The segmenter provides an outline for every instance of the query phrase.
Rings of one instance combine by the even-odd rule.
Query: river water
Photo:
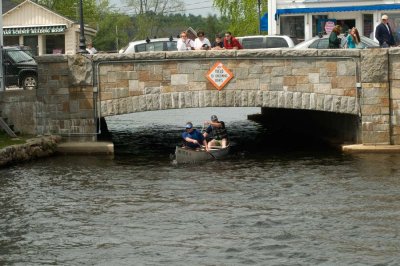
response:
[[[294,131],[289,134],[271,134],[266,127],[247,120],[245,113],[258,113],[259,109],[214,108],[159,111],[119,116],[107,120],[109,128],[112,132],[116,153],[113,158],[105,156],[57,156],[0,169],[0,265],[400,265],[400,154],[374,154],[348,155],[321,147],[319,143],[307,140],[304,146]],[[190,119],[200,128],[204,119],[215,113],[227,124],[234,147],[230,156],[223,160],[200,164],[174,165],[172,154],[185,122]]]

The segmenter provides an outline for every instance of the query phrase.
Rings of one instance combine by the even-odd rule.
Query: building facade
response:
[[[79,42],[80,28],[79,23],[58,14],[43,6],[29,0],[27,0],[3,13],[3,43],[5,46],[10,45],[28,46],[33,55],[56,54],[75,54],[79,49]],[[85,27],[85,36],[86,40],[92,39],[96,32],[93,28]]]
[[[381,16],[386,13],[389,17],[389,21],[397,44],[400,44],[400,0],[383,1],[363,0],[353,1],[355,0],[268,0],[268,34],[283,34],[298,38],[300,40],[307,40],[323,32],[329,33],[334,25],[338,24],[342,26],[342,33],[353,27],[357,27],[361,35],[373,38],[374,30],[377,25],[381,22]]]

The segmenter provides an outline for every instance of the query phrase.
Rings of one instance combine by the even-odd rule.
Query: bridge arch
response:
[[[361,117],[362,144],[400,144],[400,111],[399,76],[400,48],[388,49],[304,50],[284,49],[221,51],[157,52],[130,54],[100,54],[92,56],[72,55],[42,56],[37,58],[39,65],[39,86],[36,91],[16,93],[12,92],[1,93],[0,102],[3,117],[7,118],[20,132],[38,134],[57,134],[69,136],[96,138],[98,134],[98,122],[102,117],[134,112],[180,108],[218,106],[279,108],[283,110],[310,110],[318,112],[347,114]],[[205,76],[216,62],[222,62],[235,76],[221,91],[217,91]]]

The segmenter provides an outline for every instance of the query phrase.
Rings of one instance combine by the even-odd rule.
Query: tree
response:
[[[230,21],[231,23],[228,29],[233,35],[238,36],[249,35],[254,34],[258,34],[260,20],[258,12],[258,0],[214,0],[214,6],[219,9],[222,15],[226,16]],[[262,11],[266,9],[265,7],[262,7]]]
[[[183,2],[180,0],[125,0],[126,4],[131,8],[131,11],[134,15],[134,24],[137,29],[135,39],[144,39],[147,37],[157,36],[161,26],[165,26],[160,23],[160,17],[161,17],[171,12],[174,12],[178,10],[183,10]]]
[[[96,45],[96,49],[103,51],[114,51],[116,52],[129,42],[129,33],[133,31],[133,26],[132,21],[130,17],[126,15],[115,13],[108,13],[99,21],[99,29],[93,41]]]
[[[52,10],[70,19],[75,21],[79,21],[79,0],[36,0],[37,3],[47,7]],[[109,4],[109,0],[102,0],[97,4],[97,0],[82,0],[84,20],[85,24],[87,24],[95,29],[97,27],[97,23],[101,16],[101,14],[108,10]]]

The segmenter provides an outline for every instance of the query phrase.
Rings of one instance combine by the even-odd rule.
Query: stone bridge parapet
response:
[[[289,49],[204,51],[172,52],[156,52],[129,54],[99,54],[92,56],[68,55],[39,57],[39,87],[36,92],[34,104],[31,108],[32,112],[22,116],[31,116],[29,124],[21,125],[21,131],[34,131],[38,134],[54,134],[86,136],[95,138],[98,133],[97,124],[101,117],[145,111],[178,108],[209,107],[265,107],[310,110],[348,114],[361,117],[362,143],[387,144],[400,144],[400,115],[399,111],[400,89],[399,77],[400,49],[390,49],[303,50]],[[221,90],[217,90],[205,76],[216,62],[220,62],[232,72],[235,77]],[[11,113],[16,107],[9,100],[8,91],[0,95],[2,115],[17,120]]]

